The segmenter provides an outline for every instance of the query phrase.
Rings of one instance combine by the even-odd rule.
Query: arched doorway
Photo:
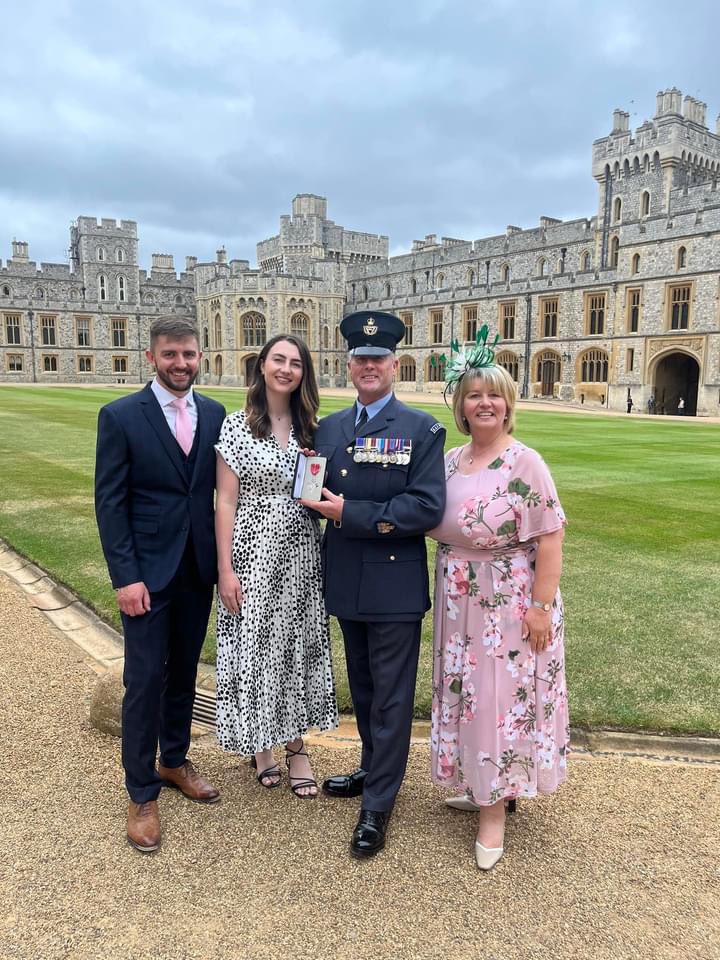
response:
[[[247,387],[250,383],[254,374],[257,361],[257,355],[252,355],[245,358],[244,363],[244,368],[245,384]]]
[[[541,354],[537,363],[537,379],[540,383],[542,396],[553,397],[555,384],[560,378],[560,357],[552,351],[548,351]]]
[[[696,415],[699,377],[699,363],[692,357],[680,351],[664,355],[657,363],[654,376],[654,392],[656,404],[656,410],[659,414],[674,415],[678,413],[678,404],[681,397],[684,401],[686,415]]]
[[[223,363],[222,356],[218,354],[215,358],[215,375],[219,381],[223,374]]]

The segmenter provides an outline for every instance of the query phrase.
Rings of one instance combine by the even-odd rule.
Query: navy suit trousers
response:
[[[140,616],[122,616],[125,638],[124,695],[122,711],[122,757],[129,797],[138,804],[158,798],[162,783],[156,772],[156,757],[159,742],[161,763],[168,767],[179,767],[185,762],[190,742],[190,732],[195,690],[198,657],[205,637],[213,596],[213,586],[200,581],[191,540],[189,540],[179,567],[169,584],[162,590],[151,594],[151,610]]]
[[[391,810],[405,774],[409,750],[422,621],[396,622],[370,622],[339,619],[343,634],[351,693],[362,744],[361,767],[368,773],[364,783],[362,805],[365,809],[382,812]]]

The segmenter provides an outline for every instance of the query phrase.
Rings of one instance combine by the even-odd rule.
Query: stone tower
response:
[[[135,221],[107,219],[98,220],[92,217],[80,217],[70,228],[70,257],[71,269],[82,277],[84,298],[87,302],[96,302],[101,306],[107,304],[107,308],[126,310],[139,302],[137,225]]]
[[[617,108],[613,115],[613,129],[609,135],[594,142],[592,172],[599,186],[598,229],[600,267],[611,267],[617,264],[617,248],[613,249],[613,235],[624,224],[658,216],[672,218],[674,194],[699,184],[712,185],[720,173],[720,118],[716,133],[710,132],[706,125],[706,104],[690,96],[683,97],[680,90],[673,88],[657,93],[655,116],[638,127],[634,135],[629,126],[629,113]]]

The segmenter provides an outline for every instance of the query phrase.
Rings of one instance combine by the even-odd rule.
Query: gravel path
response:
[[[570,784],[553,798],[520,804],[508,832],[506,857],[490,875],[479,875],[472,860],[473,816],[448,810],[429,781],[427,747],[413,748],[408,778],[391,824],[388,848],[372,862],[357,863],[348,857],[347,844],[357,811],[357,801],[298,801],[286,789],[263,792],[244,763],[220,753],[209,736],[194,743],[193,759],[223,790],[223,803],[208,809],[167,791],[160,797],[165,841],[157,855],[141,856],[124,842],[125,805],[118,742],[91,729],[86,716],[97,676],[16,587],[0,575],[0,651],[2,758],[0,769],[0,957],[28,960],[146,960],[293,958],[481,958],[499,960],[522,958],[720,958],[720,766],[672,764],[623,759],[575,759]],[[354,765],[354,747],[313,746],[316,773],[322,776]]]

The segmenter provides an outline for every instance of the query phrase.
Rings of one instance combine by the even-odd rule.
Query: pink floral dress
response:
[[[549,470],[537,452],[515,441],[488,467],[470,476],[459,473],[460,447],[446,454],[447,505],[441,524],[427,535],[438,540],[434,610],[434,651],[432,733],[432,779],[442,787],[460,787],[480,805],[489,805],[505,797],[529,797],[553,792],[565,779],[569,740],[568,714],[564,667],[564,613],[559,591],[553,601],[551,645],[536,656],[522,637],[522,621],[532,596],[537,537],[564,527],[565,519]]]

